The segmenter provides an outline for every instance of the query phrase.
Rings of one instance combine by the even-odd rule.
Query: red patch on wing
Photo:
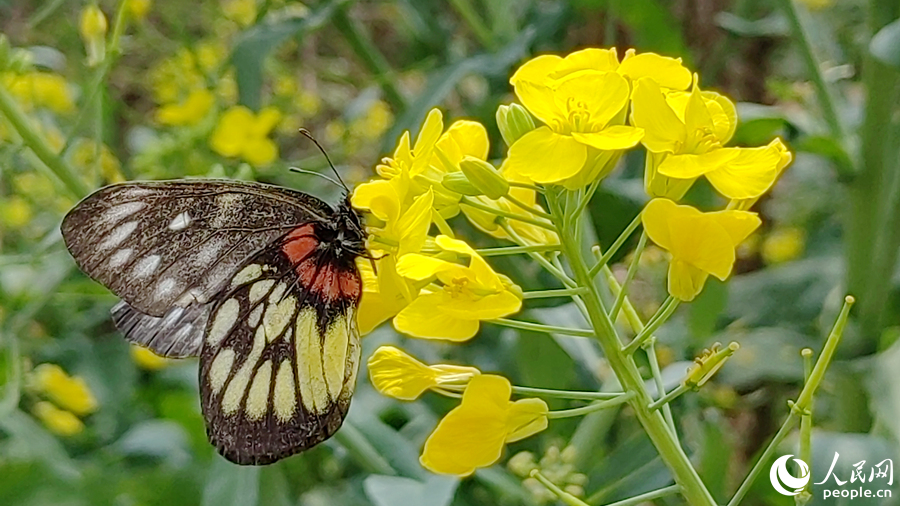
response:
[[[313,224],[307,224],[293,230],[285,236],[281,249],[291,263],[295,266],[308,259],[311,253],[315,251],[319,243],[314,234]]]
[[[296,269],[302,285],[306,289],[317,294],[326,300],[330,301],[340,298],[347,298],[358,302],[361,292],[361,281],[357,273],[350,271],[339,270],[334,265],[326,263],[317,267],[315,259],[311,258],[300,263]]]
[[[361,279],[358,273],[350,271],[344,271],[339,274],[340,286],[340,290],[343,295],[354,300],[359,300],[361,293]]]

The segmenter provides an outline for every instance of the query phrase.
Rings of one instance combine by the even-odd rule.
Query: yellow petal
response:
[[[361,334],[366,335],[376,327],[402,310],[415,296],[409,282],[396,272],[396,256],[388,255],[376,261],[378,275],[376,278],[368,259],[358,259],[357,265],[364,280],[364,289],[359,308],[356,312],[357,322]]]
[[[543,82],[547,79],[550,74],[563,59],[556,55],[540,55],[530,60],[517,69],[509,81],[514,86],[520,81]]]
[[[607,72],[615,72],[619,65],[618,59],[615,48],[610,49],[588,48],[571,53],[556,65],[550,77],[554,79],[561,79],[575,72],[587,70],[591,70]]]
[[[526,134],[518,140],[510,147],[507,162],[507,170],[539,183],[554,183],[572,177],[582,169],[587,157],[587,148],[570,136],[560,135],[545,127],[541,127]]]
[[[572,136],[576,141],[600,150],[618,150],[631,148],[639,143],[644,134],[642,129],[634,127],[622,125],[614,125],[595,133],[583,133],[573,132]]]
[[[701,292],[706,280],[709,277],[707,273],[693,266],[679,260],[673,259],[669,266],[668,273],[668,293],[674,297],[683,301],[691,301]]]
[[[732,161],[737,155],[736,148],[725,148],[713,150],[703,154],[673,154],[666,157],[659,165],[657,169],[660,174],[670,177],[681,179],[691,179],[719,170]]]
[[[477,256],[476,251],[464,241],[452,238],[445,235],[438,235],[435,239],[435,243],[442,249],[446,251],[451,251],[469,256]]]
[[[400,257],[397,263],[397,272],[402,276],[409,279],[420,281],[429,279],[444,271],[453,271],[462,270],[464,271],[465,267],[454,264],[445,260],[416,253],[410,253]]]
[[[715,136],[721,144],[727,143],[733,135],[737,125],[737,113],[734,103],[726,97],[718,93],[704,90],[701,94],[711,114],[714,126]]]
[[[672,246],[672,240],[668,225],[668,217],[676,207],[676,204],[670,200],[662,198],[657,198],[651,200],[645,207],[642,212],[642,224],[649,238],[656,244],[662,248],[670,251]]]
[[[271,140],[267,138],[254,138],[247,141],[244,145],[241,155],[251,166],[258,167],[268,165],[277,159],[278,155],[278,149],[276,144]]]
[[[635,83],[632,98],[632,121],[635,126],[644,129],[643,145],[651,152],[676,152],[684,142],[686,131],[684,124],[668,104],[658,84],[650,78],[641,78]]]
[[[463,320],[434,310],[442,300],[443,295],[439,293],[421,295],[397,314],[393,321],[396,330],[414,337],[433,339],[444,339],[454,341],[464,341],[473,337],[477,332],[480,325],[478,320]]]
[[[543,400],[535,398],[528,398],[519,400],[511,404],[509,408],[507,422],[507,430],[508,434],[506,442],[514,442],[528,437],[546,429],[548,425],[548,421],[547,414],[549,410],[547,404]]]
[[[559,108],[555,99],[556,93],[554,89],[544,82],[518,81],[515,87],[515,92],[524,107],[542,122],[553,126],[566,123],[568,120],[565,114],[565,110]]]
[[[476,299],[472,298],[458,297],[453,299],[445,295],[440,304],[439,309],[449,315],[459,319],[472,320],[485,320],[503,317],[516,313],[521,309],[522,299],[510,291],[505,290],[499,293],[485,296]]]
[[[368,360],[368,369],[372,385],[382,394],[402,400],[412,401],[418,398],[424,391],[437,385],[436,372],[403,351],[393,346],[380,346]]]
[[[681,64],[681,60],[662,56],[654,53],[642,53],[631,57],[627,56],[618,68],[619,73],[626,76],[632,80],[636,80],[644,77],[651,78],[662,87],[683,90],[691,85],[691,72]]]
[[[742,242],[761,225],[761,221],[757,214],[751,212],[732,210],[727,210],[718,212],[706,213],[706,215],[720,225],[728,234],[734,247],[738,246]]]
[[[420,130],[413,148],[413,153],[416,158],[426,157],[430,155],[430,151],[440,136],[443,129],[442,113],[439,109],[433,108],[428,114]]]
[[[733,157],[716,170],[706,174],[707,178],[717,191],[726,197],[733,199],[744,199],[757,197],[769,190],[774,183],[778,175],[778,165],[781,160],[781,152],[777,145],[772,144],[768,146],[753,148],[727,148],[717,151],[727,151],[735,153]]]
[[[467,120],[458,120],[452,124],[437,142],[436,147],[441,150],[452,164],[458,165],[465,156],[471,156],[483,160],[487,158],[489,147],[489,138],[486,128],[479,122]]]
[[[689,264],[724,280],[730,275],[735,259],[734,245],[729,234],[713,219],[688,206],[677,206],[679,212],[669,218],[668,222],[670,236],[672,240],[672,247],[670,251],[675,259],[681,260]],[[682,212],[685,207],[696,212],[697,216],[692,213]]]
[[[395,188],[390,181],[384,180],[376,180],[361,184],[355,187],[351,200],[352,206],[358,209],[368,210],[380,220],[386,222],[393,222],[398,218],[400,210],[400,200]]]
[[[281,114],[277,108],[271,107],[267,107],[260,111],[250,126],[250,131],[252,135],[263,137],[268,135],[271,130],[275,127],[280,120]]]
[[[396,254],[401,256],[407,253],[420,251],[424,246],[432,220],[432,207],[434,200],[434,194],[430,187],[427,192],[417,197],[413,203],[398,220],[394,229],[398,235],[397,239],[399,243]]]
[[[592,131],[596,128],[603,128],[626,107],[628,102],[629,88],[627,81],[620,75],[614,72],[585,71],[577,73],[559,82],[553,95],[558,110],[565,111],[575,108],[587,111],[589,125],[572,125],[573,131],[586,132]],[[572,120],[566,118],[567,123]]]
[[[700,91],[696,78],[694,84],[688,99],[684,114],[684,121],[687,133],[700,132],[710,132],[715,131],[715,125],[712,116]]]

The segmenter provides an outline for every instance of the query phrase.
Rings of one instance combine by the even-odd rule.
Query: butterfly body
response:
[[[103,188],[82,201],[66,216],[61,227],[65,242],[80,268],[124,300],[113,309],[113,319],[127,339],[168,357],[200,356],[199,379],[202,409],[210,442],[228,459],[239,464],[266,464],[314,446],[337,431],[348,411],[359,362],[359,341],[355,315],[363,287],[354,260],[365,253],[365,233],[346,196],[336,208],[305,193],[258,183],[204,180],[127,183]]]

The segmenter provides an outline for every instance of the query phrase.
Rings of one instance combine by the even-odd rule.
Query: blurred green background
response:
[[[440,106],[448,118],[477,118],[491,131],[495,158],[505,152],[493,117],[498,105],[515,100],[507,80],[515,67],[537,53],[610,46],[683,58],[707,87],[738,101],[740,123],[733,145],[759,145],[781,135],[795,153],[795,160],[775,189],[756,206],[764,227],[741,247],[737,274],[727,285],[711,279],[702,295],[661,330],[660,362],[675,385],[694,356],[715,342],[739,341],[742,347],[712,383],[674,404],[684,445],[717,500],[725,503],[782,421],[803,380],[802,347],[819,349],[847,291],[861,302],[815,405],[813,480],[822,480],[836,450],[842,456],[834,471],[845,480],[855,462],[900,461],[900,303],[895,265],[900,239],[900,26],[897,0],[572,0],[414,0],[291,2],[280,0],[224,0],[215,2],[105,1],[98,4],[109,20],[108,47],[87,48],[78,26],[84,2],[0,0],[0,85],[40,138],[23,139],[4,105],[0,120],[0,505],[345,505],[410,506],[551,504],[555,501],[505,463],[510,456],[529,450],[543,468],[593,504],[604,504],[671,484],[670,476],[627,409],[556,422],[536,437],[511,445],[500,463],[465,480],[430,475],[417,462],[422,442],[453,402],[432,395],[413,403],[399,403],[374,393],[363,370],[348,420],[338,436],[306,453],[263,468],[240,468],[225,461],[207,444],[198,402],[196,360],[162,361],[129,347],[113,328],[108,312],[116,298],[77,271],[57,232],[63,214],[88,190],[121,180],[209,176],[256,179],[296,188],[333,200],[338,192],[318,178],[288,172],[289,165],[322,170],[324,160],[296,131],[302,125],[321,139],[347,182],[365,181],[404,130],[415,130],[431,107]],[[395,343],[428,362],[448,360],[502,373],[519,385],[574,389],[611,388],[609,372],[595,343],[575,338],[551,338],[489,326],[465,345],[423,343],[398,336],[388,324],[364,339],[364,358],[380,344]],[[605,183],[590,208],[601,244],[608,245],[643,206],[642,155],[635,152]],[[276,161],[222,155],[212,141],[227,110],[239,104],[277,119],[265,133],[278,144]],[[632,299],[646,317],[665,299],[665,259],[660,251],[647,250]],[[551,285],[537,267],[518,257],[491,262],[528,290]],[[79,410],[53,400],[54,383],[80,390],[80,377],[96,404]],[[551,298],[527,316],[549,323],[572,321],[573,308]],[[746,503],[790,505],[794,499],[777,495],[762,475]],[[711,189],[698,183],[687,198],[701,207],[715,201]],[[459,220],[460,234],[481,247],[494,244]],[[895,499],[854,499],[854,505],[900,503]],[[52,159],[74,170],[75,178],[62,178]],[[790,438],[781,453],[795,453],[796,438]],[[656,502],[681,503],[676,495]]]

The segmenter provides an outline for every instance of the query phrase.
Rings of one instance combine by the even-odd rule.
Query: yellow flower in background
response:
[[[33,215],[32,209],[27,200],[17,195],[12,195],[3,199],[0,203],[0,223],[4,228],[17,229],[21,228],[28,224],[31,220]]]
[[[412,401],[416,399],[427,390],[432,389],[440,391],[443,386],[460,386],[465,385],[474,377],[480,374],[479,370],[473,367],[451,365],[447,364],[427,365],[417,360],[400,349],[392,346],[380,346],[368,360],[368,368],[372,384],[382,394],[402,400]]]
[[[140,22],[144,20],[151,6],[151,0],[127,0],[126,6],[131,19],[136,22]]]
[[[19,101],[19,105],[26,110],[43,107],[59,114],[69,114],[75,111],[74,97],[67,81],[61,76],[49,73],[36,71],[23,74],[8,73],[0,75],[0,81]]]
[[[85,427],[82,421],[72,413],[58,408],[49,402],[42,401],[35,404],[32,409],[33,414],[52,432],[58,435],[67,437],[75,435],[83,431]]]
[[[85,139],[78,139],[70,151],[71,160],[73,165],[85,173],[96,176],[101,176],[103,181],[111,183],[116,183],[126,181],[121,172],[121,164],[107,145],[103,144],[97,145],[93,140]]]
[[[470,257],[469,267],[433,257],[412,253],[404,255],[397,261],[397,272],[402,276],[414,281],[440,281],[441,285],[423,289],[417,298],[397,314],[393,321],[397,330],[415,337],[464,341],[474,336],[480,327],[480,321],[502,317],[519,311],[522,303],[521,290],[507,278],[498,274],[465,242],[441,235],[434,240],[440,250]]]
[[[70,377],[59,365],[46,363],[37,366],[32,373],[32,385],[36,390],[59,406],[76,414],[82,416],[92,413],[97,409],[98,405],[97,401],[83,379],[79,377]]]
[[[79,31],[85,46],[87,55],[87,66],[94,66],[100,63],[105,57],[105,40],[108,27],[106,16],[104,14],[96,4],[89,4],[82,10],[79,25]]]
[[[735,106],[725,97],[713,92],[700,92],[696,76],[691,92],[666,92],[651,78],[638,79],[634,87],[632,117],[633,123],[646,131],[642,142],[652,155],[648,157],[648,192],[654,196],[666,196],[678,200],[697,177],[704,176],[720,194],[732,199],[745,199],[759,197],[773,185],[785,156],[790,156],[781,140],[777,138],[767,146],[756,148],[722,147],[731,139],[737,124]],[[670,193],[654,180],[658,175],[685,182]]]
[[[204,119],[212,108],[215,102],[215,97],[212,92],[204,88],[199,88],[190,92],[186,99],[180,102],[174,103],[169,103],[162,106],[156,111],[156,120],[163,125],[178,126],[193,125],[198,123]]]
[[[280,119],[280,114],[275,108],[266,108],[256,114],[244,106],[234,106],[222,114],[210,140],[210,146],[218,154],[229,157],[239,157],[255,167],[267,165],[276,160],[278,156],[278,147],[268,136]]]
[[[764,262],[769,265],[787,262],[799,258],[803,253],[806,242],[806,235],[803,229],[796,227],[785,227],[774,229],[766,235],[763,241],[761,249],[761,255]]]
[[[256,20],[257,12],[256,0],[225,0],[222,4],[222,10],[226,18],[235,22],[244,27],[251,25]]]
[[[174,103],[182,100],[191,90],[202,89],[206,87],[206,76],[201,72],[202,66],[191,50],[187,48],[179,48],[174,55],[162,60],[152,67],[150,71],[150,86],[155,101],[160,104]]]
[[[678,205],[667,199],[658,198],[650,201],[642,211],[642,221],[649,238],[660,247],[668,251],[672,256],[668,271],[668,291],[672,296],[684,301],[690,301],[701,291],[708,276],[711,274],[724,281],[731,273],[736,257],[734,249],[762,223],[756,214],[744,211],[724,211],[704,213],[690,206]]]
[[[154,352],[144,347],[132,344],[129,351],[133,361],[142,369],[150,371],[156,371],[166,367],[171,363],[171,361],[154,353]]]
[[[567,64],[566,60],[558,57],[543,56],[531,60],[518,69],[510,80],[522,105],[545,124],[521,136],[510,147],[508,157],[508,171],[539,183],[563,183],[572,190],[586,184],[584,177],[565,184],[583,171],[593,172],[597,178],[612,168],[609,159],[597,160],[599,151],[616,151],[634,147],[644,134],[641,129],[623,124],[630,93],[629,81],[617,72],[580,68],[574,71]]]
[[[506,443],[518,441],[544,430],[548,424],[548,407],[543,400],[532,398],[510,402],[512,390],[510,382],[504,377],[493,375],[479,375],[472,378],[463,395],[461,404],[446,415],[426,441],[420,461],[424,467],[436,473],[468,476],[478,468],[487,467],[498,461]]]

